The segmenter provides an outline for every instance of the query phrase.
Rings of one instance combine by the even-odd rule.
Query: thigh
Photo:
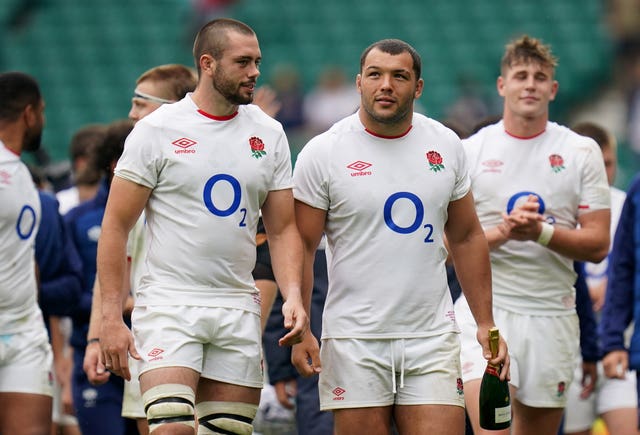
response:
[[[397,389],[395,404],[400,405],[451,405],[464,408],[464,395],[461,377],[460,360],[460,345],[458,333],[446,333],[429,337],[393,340],[393,354],[394,358]]]
[[[204,378],[200,378],[197,386],[196,399],[197,403],[208,401],[233,402],[248,403],[258,406],[260,400],[261,388],[256,388],[226,383]]]
[[[215,327],[207,342],[204,346],[203,365],[200,377],[224,383],[253,388],[261,389],[264,384],[263,363],[263,353],[260,317],[255,313],[239,309],[227,308],[212,308],[208,310],[215,319]]]
[[[47,434],[51,431],[52,403],[52,397],[47,395],[24,393],[14,393],[0,392],[0,428],[0,433],[5,434],[18,434],[22,433],[35,434]]]
[[[135,345],[142,358],[139,364],[139,373],[141,374],[147,371],[167,367],[184,367],[198,372],[202,371],[203,351],[203,345],[207,342],[210,332],[206,322],[207,314],[205,307],[176,306],[143,306],[134,308],[132,315],[132,329],[135,339]]]
[[[319,376],[319,383],[320,405],[322,410],[330,410],[346,408],[382,407],[394,405],[395,398],[394,383],[395,379],[392,367],[391,340],[330,339],[324,339],[320,348],[320,357],[323,364],[323,369]]]
[[[512,428],[512,433],[523,435],[556,435],[560,427],[563,414],[563,408],[542,408],[532,407],[522,404],[518,399],[512,400],[513,413]]]
[[[519,379],[517,397],[519,402],[530,407],[539,408],[565,408],[567,395],[566,391],[574,378],[575,364],[579,354],[579,329],[577,315],[561,316],[533,316],[517,315],[510,313],[506,324],[509,331],[509,340],[510,352],[517,362]]]
[[[334,410],[334,435],[390,435],[391,425],[392,406],[385,407],[376,407],[358,408],[340,409]]]
[[[396,423],[399,433],[403,435],[424,435],[435,434],[462,435],[465,433],[465,417],[464,408],[453,405],[420,405],[406,406],[396,405],[394,413]]]
[[[46,330],[43,325],[39,325],[27,331],[2,336],[2,357],[0,361],[0,392],[14,393],[25,393],[39,395],[53,396],[53,384],[54,380],[52,368],[53,358]]]
[[[598,393],[600,382],[599,381],[595,391],[585,399],[580,396],[582,392],[582,361],[580,358],[576,364],[573,380],[567,390],[567,398],[563,426],[566,433],[589,431],[593,423],[597,416],[596,411],[596,397]]]

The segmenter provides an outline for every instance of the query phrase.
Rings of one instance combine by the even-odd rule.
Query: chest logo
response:
[[[442,157],[437,151],[431,150],[426,153],[426,157],[429,164],[429,169],[435,172],[439,172],[445,168]]]
[[[549,161],[551,168],[552,169],[554,173],[558,173],[565,169],[563,157],[558,154],[551,154],[549,157]]]
[[[348,167],[346,168],[356,171],[351,173],[351,176],[357,176],[372,175],[371,171],[367,171],[367,169],[371,167],[373,165],[370,163],[358,160],[346,166]]]
[[[188,149],[193,146],[197,144],[197,142],[193,140],[183,137],[172,142],[173,145],[179,147],[179,149],[176,149],[175,152],[177,154],[194,153],[197,152],[193,149]]]
[[[253,136],[249,139],[249,143],[251,150],[252,156],[257,159],[261,158],[267,154],[265,150],[264,149],[264,142],[258,137]]]

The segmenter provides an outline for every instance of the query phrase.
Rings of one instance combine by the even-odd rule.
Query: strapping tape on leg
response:
[[[194,408],[195,394],[191,388],[185,385],[179,384],[164,384],[152,388],[143,394],[142,398],[145,405],[145,412],[149,426],[150,432],[163,425],[171,423],[177,423],[186,425],[195,428]]]
[[[253,427],[252,422],[256,415],[258,409],[257,405],[237,402],[229,402],[209,401],[196,404],[196,410],[198,417],[198,435],[220,434],[229,435],[251,435],[253,431]]]

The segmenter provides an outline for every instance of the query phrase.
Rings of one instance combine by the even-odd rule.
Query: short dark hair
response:
[[[36,80],[30,75],[20,72],[8,72],[0,74],[0,122],[11,122],[16,120],[28,105],[36,106],[41,102],[42,98],[39,86]]]
[[[616,146],[615,138],[603,127],[595,123],[586,121],[575,124],[571,129],[578,134],[584,136],[592,138],[597,143],[601,149],[615,148]]]
[[[127,137],[132,130],[134,125],[134,121],[126,119],[127,120],[118,120],[108,124],[103,141],[96,146],[93,156],[93,166],[104,175],[111,176],[111,165],[118,161],[124,149],[124,144]]]
[[[366,58],[372,49],[376,49],[392,55],[398,55],[407,51],[411,56],[413,61],[413,69],[417,79],[421,78],[421,58],[417,51],[409,44],[399,39],[383,39],[372,44],[365,49],[362,54],[360,60],[360,71],[362,72]]]
[[[199,63],[200,57],[204,54],[210,54],[213,58],[217,60],[221,59],[228,42],[228,32],[233,30],[245,35],[255,35],[253,29],[246,24],[240,21],[228,18],[218,18],[209,22],[202,27],[196,36],[193,48],[193,54],[196,68],[199,75],[201,70]]]

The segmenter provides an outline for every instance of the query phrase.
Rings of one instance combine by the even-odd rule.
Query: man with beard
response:
[[[362,53],[356,84],[361,96],[361,109],[334,125],[331,129],[311,140],[299,155],[294,172],[296,217],[305,248],[303,300],[309,308],[314,253],[324,232],[327,236],[329,259],[329,285],[323,317],[322,346],[318,356],[318,343],[309,332],[293,352],[294,365],[306,376],[321,370],[319,384],[321,409],[334,411],[336,434],[388,434],[393,420],[399,433],[433,433],[464,434],[465,423],[458,332],[447,282],[445,234],[463,290],[471,302],[484,357],[490,359],[488,330],[493,326],[488,246],[474,209],[462,143],[455,133],[434,120],[413,112],[414,101],[422,94],[421,60],[415,49],[403,41],[392,39],[374,43]],[[500,377],[508,377],[507,344],[501,340],[499,354],[490,362],[504,365]]]
[[[41,219],[41,207],[37,191],[27,167],[19,160],[22,151],[34,151],[38,149],[44,124],[44,103],[38,84],[32,77],[20,72],[0,73],[0,205],[0,296],[0,401],[0,433],[32,433],[45,434],[50,432],[52,411],[52,354],[41,311],[38,305],[38,288],[34,251],[35,239]]]
[[[195,414],[198,418],[198,434],[223,433],[250,434],[263,383],[259,294],[251,277],[256,255],[255,236],[260,209],[269,236],[276,279],[286,300],[283,309],[285,326],[291,330],[279,340],[282,345],[297,343],[308,328],[308,319],[301,302],[302,245],[294,218],[290,154],[282,126],[251,103],[262,58],[255,32],[245,24],[231,19],[215,19],[204,26],[197,35],[193,51],[199,78],[196,90],[177,103],[165,105],[136,123],[116,168],[98,245],[98,274],[102,295],[102,316],[100,342],[106,369],[129,380],[128,354],[142,360],[140,383],[151,433],[194,434]],[[123,322],[121,290],[126,268],[126,236],[145,207],[149,245],[132,317],[133,335]]]

